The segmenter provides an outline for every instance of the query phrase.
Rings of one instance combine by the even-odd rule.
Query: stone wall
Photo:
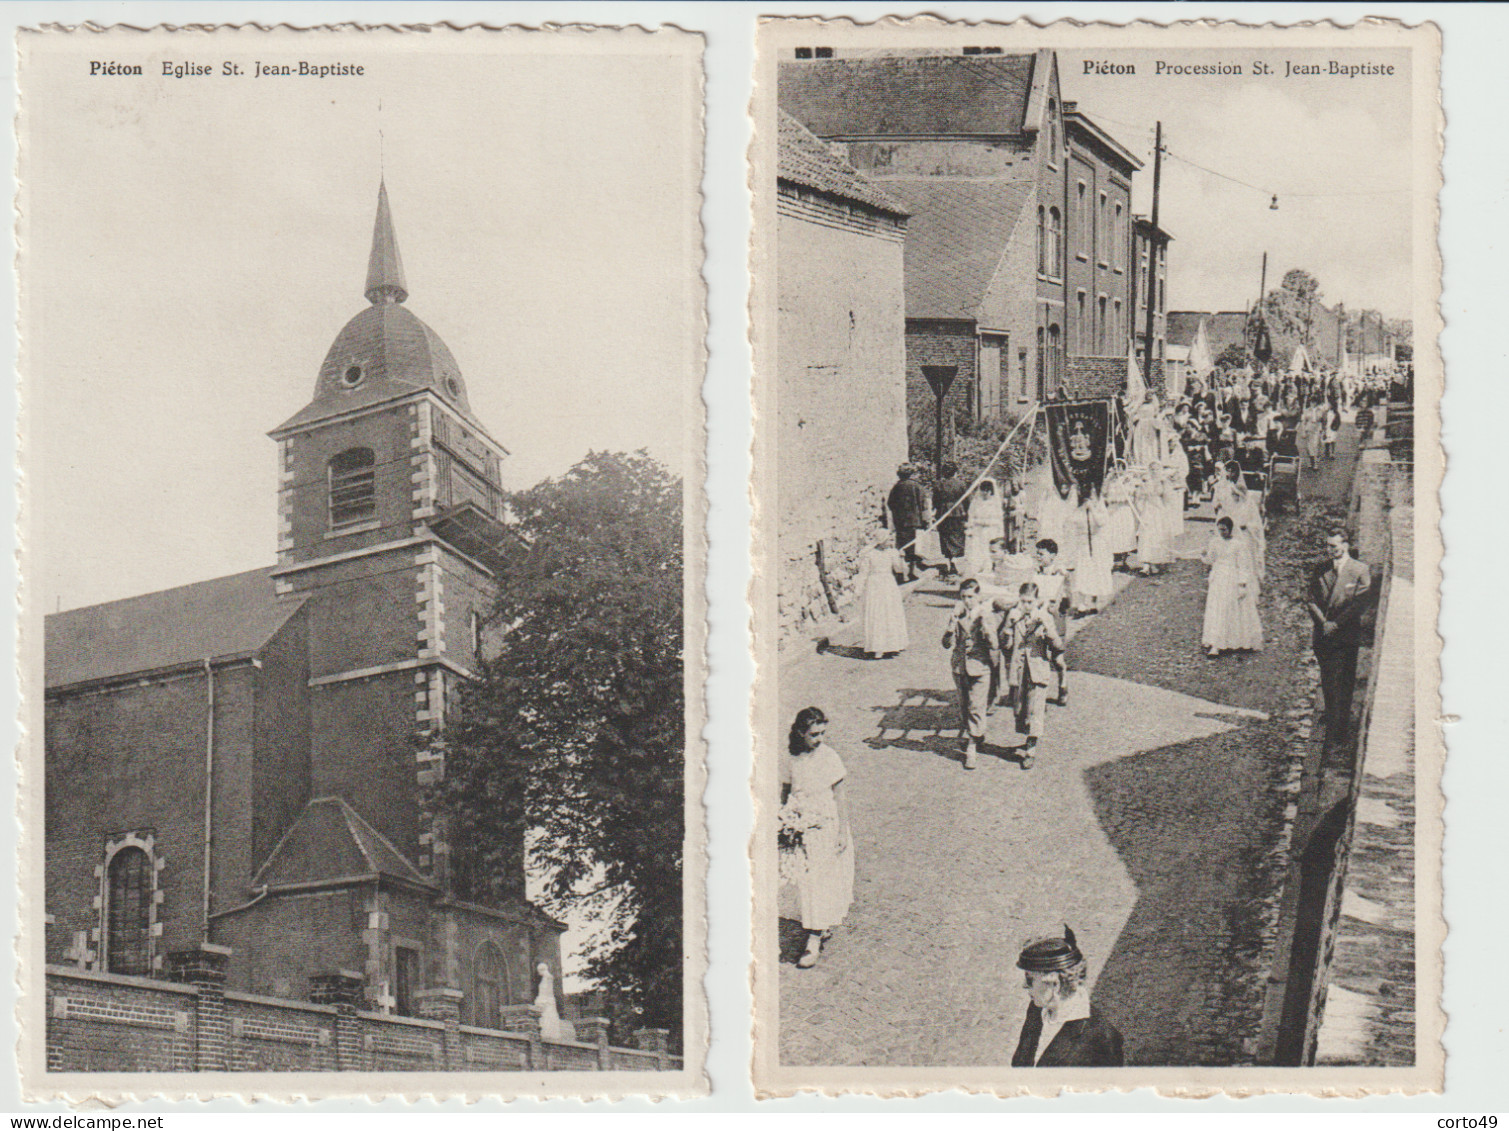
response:
[[[175,954],[171,965],[182,983],[95,973],[51,964],[46,971],[46,1051],[48,1072],[343,1071],[680,1071],[684,1061],[668,1054],[666,1030],[648,1029],[634,1033],[635,1049],[609,1046],[607,1021],[595,1018],[575,1021],[577,1040],[544,1040],[537,1009],[508,1032],[459,1024],[460,992],[431,990],[422,1003],[426,1017],[410,1018],[358,1010],[359,977],[339,973],[312,980],[311,1001],[282,1000],[223,990],[225,947]]]
[[[1322,936],[1323,963],[1314,1001],[1310,1052],[1313,1063],[1344,1065],[1409,1065],[1416,1062],[1415,891],[1415,669],[1413,486],[1410,468],[1377,458],[1387,449],[1366,450],[1353,493],[1359,555],[1382,568],[1383,582],[1361,711],[1359,748],[1350,788],[1350,817],[1343,865],[1336,878],[1336,897]]]

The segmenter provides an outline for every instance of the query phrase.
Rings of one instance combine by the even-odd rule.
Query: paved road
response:
[[[1019,741],[1004,710],[992,720],[989,749],[974,773],[961,768],[955,697],[940,639],[953,593],[926,583],[906,601],[912,647],[896,659],[869,661],[841,636],[832,650],[784,663],[782,673],[783,716],[816,702],[830,715],[829,741],[847,764],[859,872],[853,909],[812,971],[794,967],[801,932],[784,920],[781,978],[781,1062],[793,1065],[1007,1065],[1027,1003],[1014,958],[1023,939],[1071,924],[1090,960],[1096,1005],[1122,1029],[1131,1064],[1233,1064],[1251,1058],[1261,1003],[1255,906],[1282,818],[1283,745],[1294,724],[1284,711],[1306,643],[1288,600],[1300,576],[1295,552],[1284,543],[1287,524],[1312,542],[1314,524],[1278,522],[1270,536],[1269,648],[1259,657],[1206,660],[1197,645],[1206,571],[1195,561],[1181,561],[1161,578],[1131,580],[1111,610],[1082,622],[1071,648],[1070,707],[1054,708],[1033,769],[1022,772],[1009,749]],[[1347,455],[1308,488],[1338,491],[1350,474]],[[1181,549],[1194,554],[1211,527],[1193,523]]]

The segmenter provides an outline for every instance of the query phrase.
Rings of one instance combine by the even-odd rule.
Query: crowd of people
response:
[[[1081,493],[1074,483],[1058,481],[1031,506],[1026,481],[1013,475],[965,480],[954,464],[944,463],[930,492],[911,465],[903,465],[886,500],[887,533],[862,555],[859,574],[863,652],[873,660],[895,656],[910,645],[901,586],[928,568],[918,542],[935,530],[940,580],[957,579],[957,597],[942,638],[957,695],[963,767],[975,770],[990,716],[1006,706],[1022,740],[1015,757],[1023,771],[1033,766],[1051,706],[1068,707],[1066,646],[1073,618],[1095,615],[1115,600],[1117,570],[1157,575],[1179,556],[1192,557],[1185,538],[1187,509],[1198,507],[1215,520],[1199,557],[1209,569],[1200,644],[1209,658],[1263,649],[1259,599],[1266,571],[1265,489],[1274,455],[1312,467],[1332,457],[1344,410],[1369,428],[1376,405],[1388,395],[1388,374],[1311,376],[1237,371],[1189,381],[1184,395],[1166,406],[1150,391],[1121,406],[1123,424],[1099,490]],[[843,920],[854,894],[854,851],[843,788],[844,762],[824,741],[828,719],[818,707],[799,712],[790,729],[780,814],[782,879],[797,887],[806,942],[797,966],[814,966],[833,927]],[[1072,1064],[1111,1066],[1124,1063],[1120,1033],[1091,1010],[1083,987],[1087,965],[1071,929],[1027,944],[1018,957],[1030,1002],[1013,1066]],[[1328,565],[1316,575],[1306,596],[1322,678],[1328,740],[1344,732],[1355,675],[1361,616],[1372,583],[1367,567],[1353,558],[1344,532],[1328,540]]]

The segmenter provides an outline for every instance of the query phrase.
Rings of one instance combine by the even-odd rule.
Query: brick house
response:
[[[780,63],[779,106],[823,140],[842,145],[851,164],[910,212],[905,249],[906,340],[908,414],[913,426],[932,420],[935,402],[923,366],[952,366],[957,374],[947,400],[949,419],[989,419],[1020,412],[1074,378],[1079,356],[1120,355],[1123,377],[1130,317],[1130,177],[1140,163],[1081,112],[1062,102],[1056,53],[1044,49],[1030,54],[905,55],[797,58]],[[1070,296],[1086,290],[1083,321]],[[1104,319],[1100,319],[1100,295],[1106,295]]]
[[[778,599],[783,630],[822,618],[830,611],[815,552],[821,543],[828,587],[839,600],[847,595],[860,553],[878,530],[884,495],[907,453],[905,309],[903,287],[903,249],[907,223],[905,207],[871,183],[787,114],[780,114],[776,192],[778,475],[780,573]]]
[[[1138,365],[1145,365],[1148,345],[1147,309],[1150,294],[1153,302],[1152,351],[1155,384],[1159,375],[1163,374],[1165,393],[1176,396],[1181,392],[1172,369],[1166,366],[1168,338],[1167,288],[1168,246],[1174,238],[1160,227],[1155,228],[1147,217],[1136,216],[1133,222],[1133,260],[1135,272],[1132,282],[1134,295],[1132,337]]]
[[[364,293],[369,304],[340,330],[319,369],[312,401],[270,434],[277,444],[279,537],[276,566],[46,617],[45,738],[47,962],[93,972],[162,979],[170,954],[208,947],[224,953],[227,988],[275,998],[305,999],[318,979],[356,976],[366,1008],[413,1016],[436,994],[460,1004],[462,1022],[497,1028],[535,997],[535,969],[544,962],[560,987],[562,927],[525,901],[522,846],[514,896],[493,907],[459,902],[448,891],[444,824],[422,806],[423,787],[443,771],[416,738],[441,722],[456,683],[473,677],[503,540],[498,466],[507,453],[472,414],[461,369],[437,334],[404,306],[408,294],[385,192],[381,189]]]

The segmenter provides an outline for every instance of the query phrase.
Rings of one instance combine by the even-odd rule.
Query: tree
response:
[[[1315,316],[1320,303],[1320,290],[1318,280],[1307,271],[1296,268],[1286,272],[1279,288],[1269,291],[1262,304],[1262,309],[1271,333],[1276,358],[1291,354],[1296,344],[1304,344],[1313,357],[1317,345],[1314,332]]]
[[[590,911],[596,922],[585,972],[622,1011],[616,1021],[680,1030],[682,998],[682,872],[684,832],[683,539],[681,482],[645,454],[592,453],[561,477],[509,496],[507,506],[518,543],[488,621],[498,631],[498,655],[481,663],[481,680],[462,689],[456,712],[440,738],[447,772],[432,801],[448,823],[453,885],[461,898],[484,899],[516,894],[526,829],[533,863],[547,878],[542,904],[554,916]]]

